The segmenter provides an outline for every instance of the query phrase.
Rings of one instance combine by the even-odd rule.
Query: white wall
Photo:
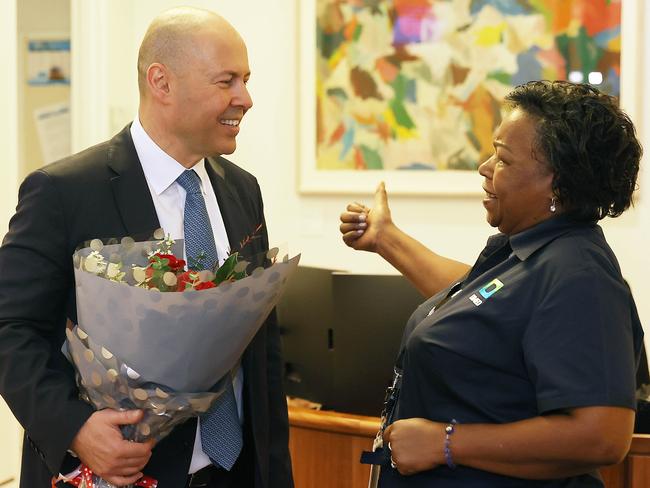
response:
[[[18,143],[17,130],[18,118],[17,95],[17,59],[16,0],[0,0],[0,44],[3,48],[0,52],[0,64],[3,68],[3,74],[0,78],[0,134],[0,145],[3,155],[1,166],[3,176],[0,180],[0,237],[5,234],[9,219],[13,213],[17,196],[18,168]],[[0,398],[0,482],[13,478],[17,478],[19,470],[19,447],[21,443],[19,428],[5,403]],[[13,481],[8,488],[18,485]]]
[[[641,172],[635,208],[629,211],[618,219],[607,219],[602,223],[609,241],[619,259],[624,276],[628,279],[635,294],[636,301],[646,332],[646,345],[650,345],[650,302],[646,298],[650,290],[650,283],[647,275],[650,270],[650,256],[648,252],[650,248],[650,172],[647,167],[650,160],[650,97],[647,91],[647,81],[650,77],[650,53],[647,48],[650,44],[650,31],[643,26],[650,26],[650,5],[641,0],[623,1],[623,20],[631,27],[623,33],[622,62],[622,74],[633,72],[637,77],[628,84],[636,88],[634,97],[630,96],[630,92],[622,94],[622,105],[635,123],[645,152],[641,167]]]
[[[0,235],[5,235],[9,219],[13,213],[16,203],[18,175],[18,139],[17,122],[18,118],[17,95],[17,50],[16,27],[16,0],[0,0],[0,44],[3,48],[0,52],[0,63],[3,67],[3,74],[0,78],[0,104],[3,108],[0,120],[0,147],[2,147],[3,156],[2,171],[4,176],[0,180]]]
[[[0,146],[3,152],[2,175],[0,182],[0,237],[4,236],[11,216],[16,206],[18,184],[27,171],[35,168],[41,159],[33,118],[34,103],[52,103],[37,90],[30,91],[25,87],[26,41],[28,37],[49,34],[59,34],[69,31],[69,0],[53,0],[46,3],[40,0],[0,0],[0,46],[0,65],[4,68],[0,79]],[[12,478],[16,481],[4,486],[11,488],[16,487],[20,468],[20,448],[22,441],[22,431],[4,402],[0,398],[0,483]],[[58,97],[66,88],[56,87]],[[44,15],[43,8],[45,4],[51,10]],[[52,91],[47,87],[39,91]]]
[[[218,11],[233,23],[247,42],[252,73],[249,85],[256,106],[245,116],[238,142],[238,149],[231,159],[255,174],[262,185],[270,234],[272,243],[288,242],[291,250],[303,252],[302,263],[358,272],[392,273],[391,268],[374,255],[350,251],[341,243],[338,232],[338,216],[348,201],[356,199],[372,202],[372,195],[329,196],[302,195],[297,192],[298,143],[302,125],[312,122],[299,120],[299,89],[300,77],[298,47],[304,40],[299,37],[299,0],[252,0],[244,4],[228,1],[194,1],[185,3]],[[486,239],[493,231],[485,222],[480,198],[402,197],[391,198],[394,218],[404,229],[440,253],[472,263]],[[109,70],[113,92],[109,97],[108,115],[113,132],[122,127],[135,114],[137,101],[135,66],[138,46],[148,23],[156,13],[178,2],[164,0],[141,0],[131,3],[120,0],[109,4],[109,21],[119,21],[120,29],[109,28]],[[636,207],[620,219],[604,222],[606,233],[636,294],[642,319],[650,323],[650,302],[642,299],[650,292],[650,284],[646,278],[650,258],[645,250],[650,248],[650,195],[642,193]],[[639,48],[650,44],[649,32],[640,33],[644,21],[638,10],[643,1],[624,1],[626,22],[639,25],[624,31],[624,69],[629,74],[642,55],[648,56],[648,51]],[[623,104],[642,131],[643,144],[650,152],[650,136],[649,132],[650,108],[642,89],[628,91],[623,94]],[[640,85],[643,73],[623,82],[630,86]],[[649,174],[645,171],[640,182],[641,189],[650,187]],[[646,60],[645,79],[648,79],[650,62]]]
[[[49,85],[29,85],[25,83],[27,70],[28,58],[27,44],[28,40],[52,38],[57,39],[63,39],[69,35],[70,27],[70,0],[48,0],[46,4],[48,9],[47,14],[43,16],[44,0],[23,0],[17,4],[17,16],[16,20],[18,75],[17,85],[18,91],[18,139],[19,175],[20,179],[44,164],[44,157],[42,151],[42,146],[37,129],[34,111],[40,108],[60,103],[70,103],[70,86],[61,84]]]

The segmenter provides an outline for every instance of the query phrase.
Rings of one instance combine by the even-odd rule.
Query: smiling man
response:
[[[138,62],[138,81],[141,97],[139,115],[140,121],[148,134],[164,151],[186,167],[190,167],[207,155],[230,154],[235,150],[239,125],[244,115],[253,104],[246,87],[250,74],[246,46],[236,30],[224,19],[209,12],[184,9],[174,9],[159,16],[150,26],[141,45]]]
[[[119,486],[134,483],[143,473],[158,480],[158,488],[203,487],[282,488],[293,486],[288,448],[288,420],[281,378],[280,340],[273,313],[245,351],[228,395],[206,416],[180,426],[158,444],[127,442],[121,436],[119,425],[138,423],[142,412],[96,411],[79,399],[73,370],[60,351],[67,320],[77,321],[71,255],[80,242],[93,238],[149,235],[160,226],[174,238],[187,238],[189,231],[214,242],[214,250],[221,260],[264,220],[261,192],[254,177],[220,156],[234,152],[241,119],[253,104],[246,85],[250,75],[246,46],[236,30],[217,13],[191,8],[175,8],[156,17],[144,37],[138,57],[139,116],[112,139],[29,175],[21,187],[18,206],[0,253],[0,392],[26,431],[20,488],[49,486],[51,476],[72,471],[81,461],[109,482]],[[249,246],[251,254],[268,249],[266,232]],[[188,212],[195,212],[195,203],[203,213],[198,226],[188,227]]]

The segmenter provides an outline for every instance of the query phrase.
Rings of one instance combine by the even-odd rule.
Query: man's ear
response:
[[[171,74],[169,70],[164,64],[158,63],[152,63],[147,70],[146,82],[147,80],[147,87],[152,97],[164,103],[168,100],[171,92],[170,85],[170,76]]]

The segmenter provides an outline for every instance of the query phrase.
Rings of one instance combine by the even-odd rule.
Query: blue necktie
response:
[[[217,400],[210,410],[203,415],[200,422],[202,446],[203,450],[214,463],[227,470],[231,469],[239,455],[243,444],[242,432],[239,420],[232,382],[228,380],[225,392]],[[185,249],[188,263],[202,255],[201,266],[196,266],[194,262],[192,268],[210,269],[216,261],[218,257],[212,229],[201,189],[201,180],[194,170],[185,170],[176,180],[179,185],[185,189],[186,193],[184,212],[184,229]]]

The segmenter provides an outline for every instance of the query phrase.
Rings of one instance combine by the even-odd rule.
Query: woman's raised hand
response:
[[[346,211],[340,215],[340,230],[344,243],[355,250],[362,250],[372,252],[378,252],[378,248],[382,234],[390,227],[394,225],[391,216],[384,183],[382,181],[376,189],[373,208],[369,208],[359,202],[354,202],[347,205]]]

